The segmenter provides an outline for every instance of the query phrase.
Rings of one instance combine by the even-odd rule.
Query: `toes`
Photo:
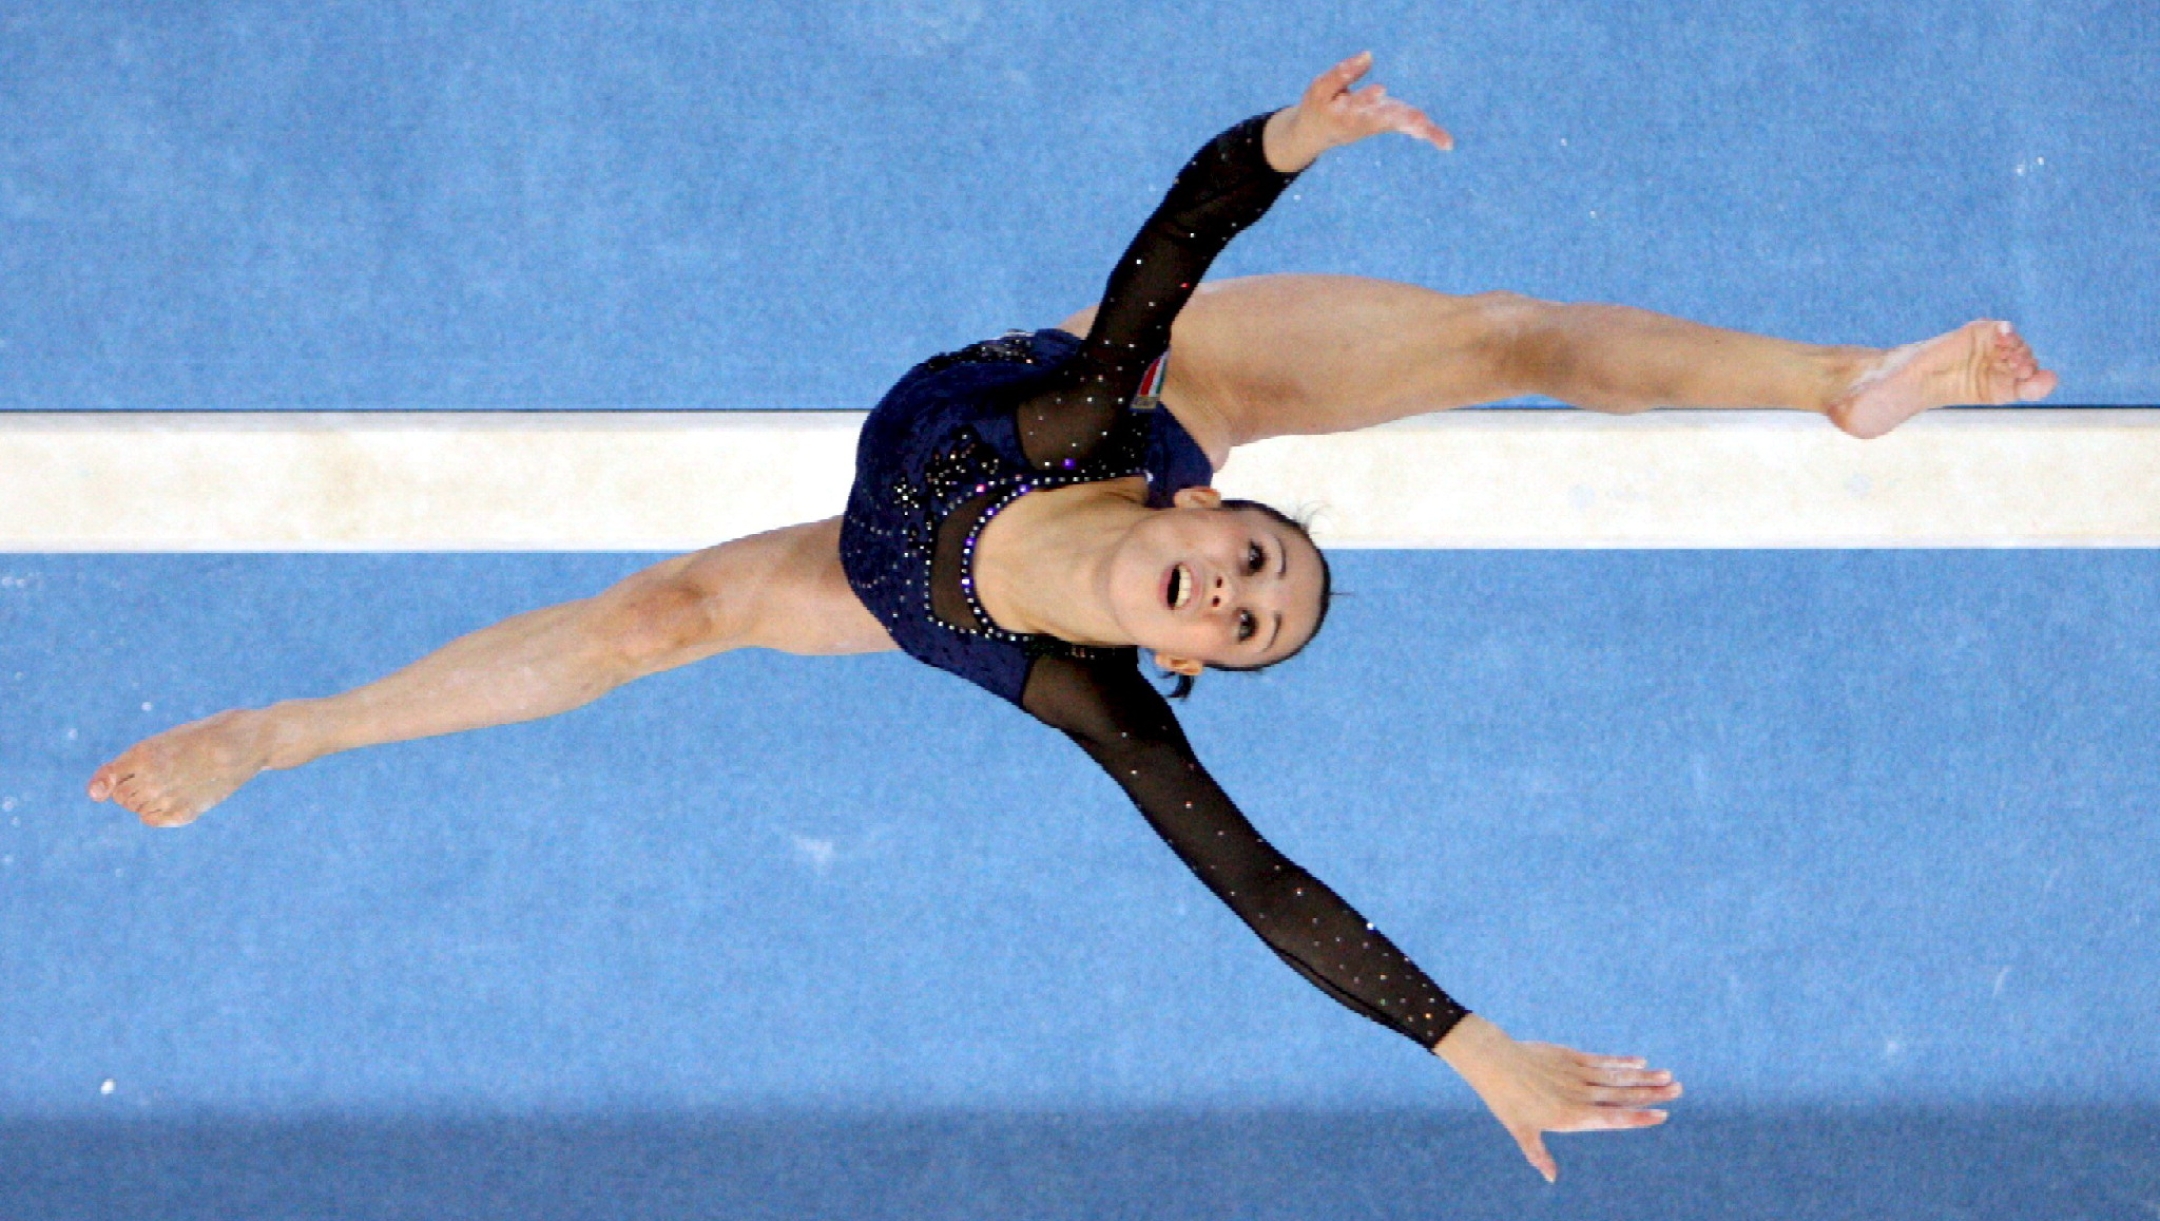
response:
[[[110,761],[96,770],[89,782],[88,791],[92,801],[104,801],[113,795],[130,773],[123,773],[124,757]]]
[[[132,776],[123,779],[115,790],[115,800],[125,808],[139,815],[156,804],[160,797],[147,783]]]
[[[160,805],[140,816],[146,825],[163,828],[170,828],[183,826],[193,821],[196,816],[196,812],[170,805]]]
[[[2001,378],[2010,388],[2008,395],[1994,401],[2035,401],[2045,397],[2055,389],[2058,380],[2055,375],[2040,368],[2030,346],[2009,322],[1993,322],[1989,355],[1990,378]]]

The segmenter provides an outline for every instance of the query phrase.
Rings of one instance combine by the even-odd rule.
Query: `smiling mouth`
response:
[[[1165,595],[1168,605],[1174,610],[1182,609],[1191,596],[1193,587],[1193,581],[1189,572],[1183,564],[1175,565],[1168,580]]]

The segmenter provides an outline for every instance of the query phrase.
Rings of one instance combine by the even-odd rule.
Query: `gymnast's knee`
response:
[[[595,598],[591,623],[595,647],[629,677],[641,677],[706,657],[732,646],[740,632],[738,600],[691,579],[683,571],[635,575]]]
[[[1596,325],[1598,311],[1607,308],[1593,304],[1549,302],[1506,291],[1478,295],[1508,381],[1520,394],[1539,394],[1606,412],[1631,413],[1649,408],[1653,402],[1608,392],[1581,341],[1587,327]]]
[[[1491,366],[1492,379],[1503,386],[1507,395],[1541,392],[1553,369],[1566,355],[1552,324],[1561,306],[1511,291],[1493,290],[1468,296],[1476,335],[1475,348]]]

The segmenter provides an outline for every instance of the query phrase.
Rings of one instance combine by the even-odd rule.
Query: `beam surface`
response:
[[[1312,513],[1319,541],[1334,547],[1489,548],[2160,546],[2160,409],[1975,409],[1934,412],[1875,442],[1856,442],[1811,416],[1757,411],[1668,411],[1627,418],[1554,410],[1479,410],[1419,418],[1355,434],[1278,439],[1242,449],[1217,481],[1226,492]],[[860,413],[17,413],[0,416],[0,551],[679,551],[840,511],[846,495]]]

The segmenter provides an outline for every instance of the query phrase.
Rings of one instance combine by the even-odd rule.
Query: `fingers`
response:
[[[1453,146],[1452,136],[1432,121],[1421,111],[1403,102],[1390,100],[1383,103],[1380,108],[1385,114],[1385,128],[1415,138],[1425,140],[1443,151],[1451,150]]]
[[[1619,1057],[1574,1051],[1570,1051],[1570,1055],[1577,1063],[1590,1068],[1646,1068],[1647,1060],[1641,1057]]]
[[[1542,1140],[1542,1133],[1534,1127],[1511,1131],[1526,1159],[1550,1184],[1557,1180],[1557,1162],[1546,1149]]]
[[[1577,1102],[1563,1131],[1650,1126],[1664,1121],[1666,1113],[1646,1108],[1680,1098],[1685,1089],[1668,1070],[1651,1070],[1643,1058],[1599,1055],[1570,1051],[1569,1056],[1575,1064],[1576,1085],[1572,1092]]]
[[[1578,1070],[1580,1079],[1592,1085],[1609,1086],[1640,1086],[1661,1087],[1673,1082],[1670,1071],[1627,1068],[1585,1068]]]
[[[1604,1107],[1597,1107],[1583,1110],[1550,1129],[1554,1131],[1579,1132],[1634,1129],[1660,1125],[1666,1122],[1669,1116],[1665,1110]]]
[[[1444,151],[1453,149],[1453,137],[1416,108],[1389,97],[1384,86],[1372,83],[1353,92],[1351,87],[1372,68],[1372,52],[1366,50],[1329,69],[1312,83],[1300,105],[1305,111],[1337,128],[1339,134],[1330,145],[1352,142],[1382,131],[1393,131],[1426,141]]]
[[[1670,1070],[1641,1068],[1586,1068],[1581,1070],[1586,1080],[1613,1085],[1664,1085],[1674,1080]]]
[[[1637,1108],[1660,1102],[1672,1101],[1680,1097],[1683,1091],[1678,1083],[1656,1086],[1617,1087],[1589,1086],[1585,1092],[1589,1101],[1599,1105]]]
[[[1361,52],[1324,72],[1311,83],[1300,103],[1311,109],[1324,108],[1344,96],[1355,82],[1371,69],[1372,61],[1371,52]]]
[[[1627,1103],[1595,1103],[1585,1100],[1576,1100],[1561,1105],[1539,1125],[1544,1131],[1570,1133],[1637,1129],[1663,1124],[1670,1116],[1666,1110],[1645,1105],[1651,1099]]]
[[[1369,50],[1360,52],[1329,69],[1319,77],[1308,91],[1308,95],[1316,95],[1323,101],[1343,93],[1356,81],[1369,71],[1373,63],[1373,54]]]

